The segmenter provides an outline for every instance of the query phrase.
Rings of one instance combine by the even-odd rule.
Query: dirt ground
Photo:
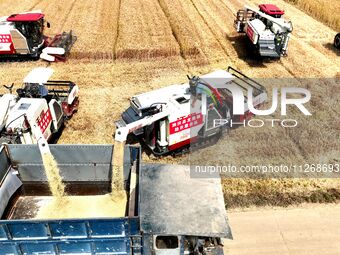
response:
[[[296,207],[262,209],[264,208],[254,208],[244,211],[235,211],[231,210],[228,214],[229,220],[233,234],[233,240],[224,240],[224,250],[225,254],[236,255],[243,255],[252,254],[256,255],[269,254],[300,255],[303,254],[316,255],[323,254],[332,255],[336,255],[340,253],[340,245],[339,241],[340,227],[340,220],[338,216],[340,213],[340,204],[335,205],[331,204],[325,205],[316,204],[314,205],[306,204]]]
[[[340,63],[339,52],[332,47],[335,31],[283,0],[274,0],[270,1],[287,11],[285,17],[293,22],[294,30],[290,41],[288,56],[279,60],[264,60],[254,59],[247,54],[244,37],[236,33],[233,27],[234,15],[246,2],[239,0],[191,0],[187,1],[175,0],[106,0],[95,2],[88,0],[37,0],[33,1],[1,0],[0,5],[0,16],[23,11],[42,9],[52,26],[47,34],[71,30],[79,37],[66,63],[24,62],[0,63],[0,78],[2,84],[15,83],[16,89],[20,86],[24,77],[32,68],[40,66],[51,66],[55,71],[53,79],[73,80],[80,88],[80,110],[68,123],[60,138],[59,143],[100,143],[113,144],[114,122],[129,105],[129,98],[133,95],[176,83],[186,82],[186,74],[199,75],[220,68],[224,69],[229,65],[233,66],[249,76],[259,78],[289,78],[296,81],[297,86],[308,88],[313,95],[308,107],[314,116],[305,119],[296,111],[289,114],[299,120],[299,126],[293,130],[288,130],[278,127],[272,128],[250,129],[246,128],[233,130],[222,138],[218,143],[191,156],[191,160],[196,158],[204,162],[242,164],[340,163],[340,124],[338,114],[340,110],[339,93]],[[318,201],[339,200],[340,181],[334,180],[260,180],[224,179],[224,186],[227,202],[233,206],[238,204],[246,206],[262,201],[271,204],[281,201],[282,193],[290,198],[283,205],[294,202],[295,194],[302,194],[302,201],[313,201],[312,196],[316,196]],[[166,157],[158,159],[144,153],[142,158],[146,161],[168,163],[178,163],[187,162],[189,155],[180,158]],[[255,7],[261,1],[246,1]],[[303,82],[297,78],[314,78]],[[270,91],[273,85],[269,83],[265,87]],[[4,88],[0,88],[0,93],[4,92]]]

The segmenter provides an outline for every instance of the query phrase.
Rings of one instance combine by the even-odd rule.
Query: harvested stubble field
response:
[[[305,119],[295,110],[289,117],[299,119],[299,126],[293,130],[267,127],[259,129],[238,128],[225,135],[217,144],[193,154],[190,158],[213,164],[228,163],[237,165],[318,163],[322,162],[333,163],[340,163],[340,123],[338,114],[340,110],[339,93],[340,62],[339,53],[331,45],[336,31],[323,24],[292,5],[282,0],[271,0],[286,11],[286,18],[293,20],[294,30],[289,47],[289,56],[278,61],[261,61],[250,58],[244,48],[245,44],[243,37],[234,32],[233,21],[235,12],[245,4],[242,0],[192,0],[188,1],[172,0],[105,0],[99,1],[81,0],[65,1],[49,0],[24,1],[0,0],[0,16],[16,12],[37,9],[42,9],[52,25],[49,34],[72,29],[79,38],[67,63],[54,63],[49,66],[55,69],[54,79],[65,79],[75,81],[81,88],[81,102],[79,111],[68,123],[58,143],[113,143],[114,123],[129,104],[128,99],[135,94],[177,83],[186,81],[186,74],[198,75],[231,65],[250,76],[260,78],[295,78],[297,86],[309,88],[312,94],[312,99],[308,106],[314,116]],[[316,202],[332,202],[340,199],[340,180],[290,179],[276,180],[223,179],[226,200],[229,206],[241,206],[273,204],[282,205],[307,201]],[[47,66],[45,62],[0,63],[0,76],[2,84],[15,83],[17,88],[26,74],[33,68],[39,66]],[[188,155],[180,158],[167,157],[158,159],[144,153],[143,160],[166,163],[188,163]],[[266,81],[266,87],[270,91],[274,84]],[[256,6],[261,1],[246,1],[251,5]],[[316,78],[309,81],[302,81],[297,78]],[[320,78],[331,78],[324,81]]]

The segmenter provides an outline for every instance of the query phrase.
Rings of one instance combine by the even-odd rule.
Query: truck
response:
[[[36,215],[44,201],[51,195],[42,163],[41,150],[37,145],[24,145],[10,144],[0,146],[0,255],[63,254],[83,254],[110,255],[117,254],[142,255],[179,255],[190,254],[223,255],[223,238],[233,238],[225,208],[220,179],[190,178],[190,166],[153,164],[142,164],[140,146],[124,146],[123,184],[127,197],[125,212],[121,217],[103,218],[36,219]],[[111,193],[112,162],[115,149],[113,145],[50,145],[50,150],[58,164],[68,195],[97,195]]]

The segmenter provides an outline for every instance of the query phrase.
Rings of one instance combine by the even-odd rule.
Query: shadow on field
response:
[[[0,59],[0,63],[11,62],[32,62],[40,60],[40,58],[39,56],[35,57],[24,55],[17,55],[13,54],[15,55],[3,55]]]
[[[251,67],[267,68],[266,63],[269,63],[274,61],[276,61],[270,58],[265,58],[260,56],[254,46],[252,45],[247,37],[242,35],[230,36],[227,35],[225,39],[229,40],[237,53],[238,57],[243,60]]]
[[[49,142],[49,143],[56,144],[57,144],[57,143],[61,136],[65,128],[65,123],[63,123],[59,130],[54,134],[52,136]]]
[[[340,49],[335,48],[335,47],[332,43],[328,43],[323,45],[327,50],[333,51],[337,56],[340,56]]]
[[[142,137],[137,137],[137,136],[133,134],[129,134],[126,141],[126,144],[133,145],[137,145],[141,146],[141,148],[142,152],[146,154],[149,158],[154,156],[153,155],[153,154],[149,147],[148,147],[142,139]]]

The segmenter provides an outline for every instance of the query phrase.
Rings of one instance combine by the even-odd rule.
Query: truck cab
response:
[[[153,243],[153,249],[155,255],[179,255],[194,254],[219,255],[223,255],[223,246],[222,242],[220,238],[203,237],[191,236],[185,236],[163,235],[154,236]]]
[[[223,246],[221,238],[233,238],[223,206],[223,196],[219,180],[211,180],[196,178],[191,178],[190,167],[182,165],[177,166],[156,164],[149,164],[147,168],[143,168],[140,174],[140,207],[139,211],[140,223],[140,227],[143,234],[143,241],[146,254],[165,255],[204,254],[214,255],[223,254]]]

